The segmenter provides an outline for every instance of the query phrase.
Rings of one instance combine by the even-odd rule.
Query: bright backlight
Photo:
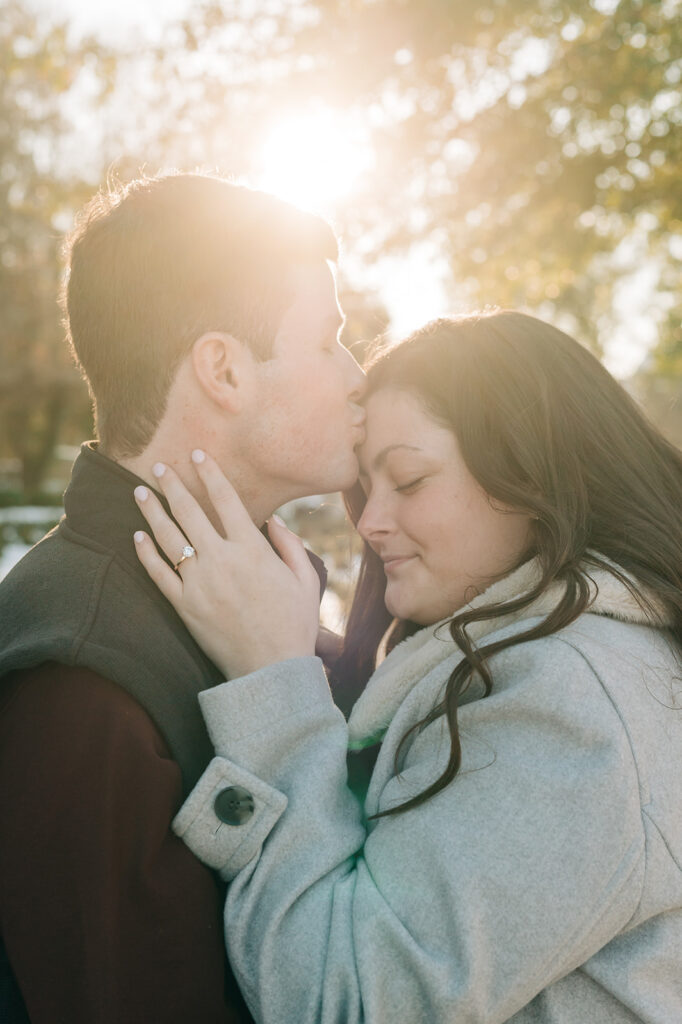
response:
[[[302,207],[322,212],[329,211],[341,200],[347,198],[371,164],[371,149],[361,125],[350,116],[330,110],[288,118],[277,123],[265,140],[261,152],[259,182],[260,187]]]

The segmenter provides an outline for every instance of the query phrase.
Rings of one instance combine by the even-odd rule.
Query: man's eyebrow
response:
[[[392,451],[400,449],[416,452],[422,452],[422,449],[416,446],[398,443],[386,446],[376,455],[371,464],[371,468],[376,471],[380,469],[385,463],[388,456]],[[359,473],[363,475],[362,468]]]

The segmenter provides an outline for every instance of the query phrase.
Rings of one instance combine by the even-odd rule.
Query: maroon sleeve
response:
[[[250,1019],[226,1001],[220,894],[213,876],[170,831],[170,823],[181,802],[180,771],[147,713],[121,688],[89,670],[46,664],[37,669],[18,673],[6,681],[0,725],[0,911],[3,940],[32,1024],[215,1024]]]

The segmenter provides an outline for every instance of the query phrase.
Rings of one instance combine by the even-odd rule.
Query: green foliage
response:
[[[63,338],[58,307],[60,229],[74,205],[79,205],[84,195],[82,184],[60,177],[56,164],[64,127],[60,111],[60,100],[72,86],[77,69],[76,55],[69,50],[64,27],[45,28],[17,2],[0,4],[0,303],[4,312],[0,325],[0,362],[3,368],[0,380],[0,454],[20,460],[25,493],[30,496],[39,490],[50,462],[69,405],[87,400],[82,385],[69,357]]]
[[[319,0],[220,0],[194,5],[156,41],[140,40],[127,52],[114,52],[89,40],[74,43],[64,25],[51,25],[29,14],[18,0],[0,0],[0,366],[0,456],[21,460],[26,491],[38,491],[58,438],[73,440],[88,421],[87,395],[68,359],[57,306],[60,239],[77,209],[113,166],[122,179],[166,166],[217,168],[236,177],[252,175],[263,136],[281,116],[308,109],[350,111],[368,127],[374,154],[373,167],[334,214],[347,256],[366,263],[424,242],[448,256],[453,300],[464,306],[496,304],[530,309],[564,324],[597,350],[608,341],[614,326],[614,293],[644,263],[657,274],[650,314],[661,336],[647,371],[674,381],[682,375],[679,286],[682,257],[682,192],[678,183],[682,152],[682,43],[680,0]],[[358,296],[350,297],[348,338],[372,337],[385,328],[385,312]]]
[[[678,185],[682,138],[682,40],[680,0],[451,0],[291,0],[263,4],[227,0],[193,8],[170,44],[159,49],[156,73],[164,83],[177,131],[164,121],[166,151],[176,154],[203,152],[203,162],[246,175],[259,137],[278,116],[316,106],[353,111],[370,126],[375,168],[347,202],[339,204],[334,216],[349,248],[361,243],[368,261],[428,239],[450,257],[453,297],[464,305],[497,304],[531,309],[564,323],[597,350],[614,329],[614,290],[645,258],[659,273],[651,316],[658,325],[664,349],[680,325],[672,313],[679,287],[682,193]]]
[[[475,302],[529,307],[567,314],[584,339],[594,343],[612,327],[613,284],[634,268],[643,244],[659,268],[660,325],[665,346],[680,320],[665,315],[680,287],[680,258],[673,255],[669,240],[682,230],[682,191],[678,186],[682,147],[682,36],[679,0],[552,0],[531,4],[519,1],[375,0],[373,4],[320,0],[321,20],[307,36],[306,45],[324,55],[314,72],[316,88],[338,102],[373,105],[379,181],[390,182],[390,196],[359,212],[369,225],[379,229],[382,247],[404,248],[417,238],[435,237],[449,250],[453,277]]]
[[[680,388],[678,392],[678,401],[682,404],[682,363],[682,304],[669,313],[667,328],[663,333],[663,341],[656,350],[651,361],[650,371],[655,374],[676,380]]]

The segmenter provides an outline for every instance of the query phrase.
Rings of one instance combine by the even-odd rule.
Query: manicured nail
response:
[[[143,486],[137,486],[134,490],[134,494],[135,498],[139,501],[145,501],[148,497],[149,493],[147,488]]]
[[[192,451],[191,456],[192,460],[195,464],[199,464],[204,462],[206,457],[204,452],[200,449],[196,449]]]
[[[158,478],[162,477],[166,470],[166,466],[161,462],[157,462],[152,469],[153,474]]]
[[[141,544],[144,539],[144,532],[140,531],[136,531],[134,534],[134,540],[136,544]]]
[[[273,513],[271,517],[277,524],[287,529],[286,524],[282,518],[277,514]]]

